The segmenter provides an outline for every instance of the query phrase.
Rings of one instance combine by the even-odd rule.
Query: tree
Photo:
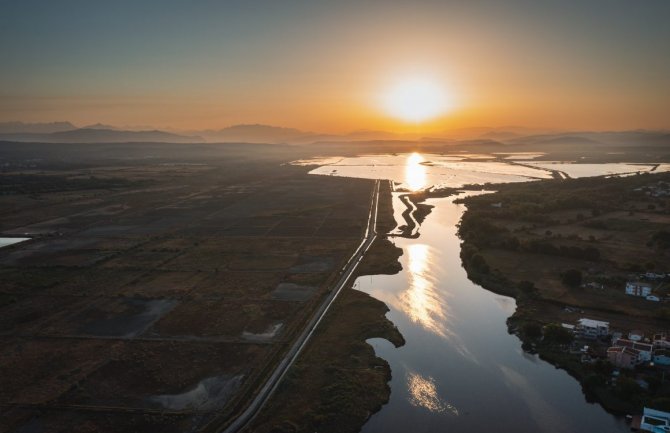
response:
[[[545,326],[543,330],[544,340],[549,343],[558,344],[567,344],[571,343],[574,338],[573,332],[569,330],[556,323],[552,323]]]
[[[542,335],[542,329],[538,323],[532,322],[525,322],[522,328],[522,331],[525,336],[529,338],[536,339],[540,338]]]
[[[651,239],[651,244],[654,245],[654,244],[660,249],[666,249],[670,248],[670,232],[663,230],[655,232]]]
[[[513,236],[510,237],[506,239],[505,245],[508,249],[513,250],[515,251],[519,249],[520,245],[520,243],[517,237]]]
[[[661,397],[653,400],[652,401],[649,405],[649,407],[650,407],[657,410],[666,411],[670,411],[670,398],[665,397]]]
[[[573,288],[579,287],[582,282],[582,275],[581,271],[574,269],[569,269],[561,274],[561,281],[567,286]]]
[[[534,285],[534,283],[529,281],[523,280],[518,283],[518,287],[521,292],[525,295],[528,296],[532,296],[536,294],[537,293],[537,289]]]
[[[479,254],[475,254],[472,258],[471,261],[473,268],[477,271],[481,273],[485,274],[489,272],[489,267],[484,258],[484,257]]]
[[[633,379],[625,376],[617,378],[616,390],[616,394],[621,398],[625,400],[631,400],[640,394],[642,390],[638,383]]]

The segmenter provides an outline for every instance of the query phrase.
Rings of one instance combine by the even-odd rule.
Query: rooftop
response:
[[[586,327],[609,327],[609,322],[600,321],[591,319],[583,318],[582,318],[578,320],[579,324]]]

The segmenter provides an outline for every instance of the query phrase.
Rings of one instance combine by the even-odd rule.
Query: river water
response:
[[[563,433],[624,432],[630,430],[623,421],[605,412],[599,405],[587,402],[578,382],[565,372],[523,351],[519,339],[507,333],[506,320],[515,310],[515,299],[494,294],[469,281],[460,261],[460,241],[456,233],[456,226],[465,208],[453,202],[455,197],[428,200],[434,208],[420,227],[418,239],[394,238],[397,246],[403,249],[402,271],[395,275],[364,276],[357,279],[355,287],[386,303],[390,309],[388,316],[406,338],[406,345],[397,349],[385,339],[368,340],[378,355],[388,361],[392,370],[390,402],[371,418],[361,430],[366,433],[411,432],[540,432]],[[416,156],[409,156],[407,168],[397,170],[394,180],[414,189],[422,188],[428,178]],[[394,198],[396,217],[404,209],[396,194]],[[369,177],[369,171],[363,168],[361,177]]]

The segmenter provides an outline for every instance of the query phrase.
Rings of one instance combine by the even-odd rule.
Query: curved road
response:
[[[340,277],[333,288],[288,352],[275,369],[266,382],[245,410],[230,424],[224,429],[217,429],[216,431],[226,433],[235,433],[247,425],[257,415],[276,389],[281,381],[310,339],[335,300],[346,285],[366,253],[376,238],[376,224],[378,208],[378,198],[380,181],[376,180],[374,185],[367,226],[362,241],[347,262],[340,271]]]

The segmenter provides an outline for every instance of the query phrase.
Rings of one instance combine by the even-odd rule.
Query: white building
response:
[[[625,288],[625,292],[627,295],[645,297],[649,296],[651,294],[652,288],[649,284],[641,282],[635,281],[637,282],[627,282]]]
[[[609,322],[600,321],[586,318],[582,318],[578,320],[576,328],[577,333],[581,336],[587,338],[597,338],[607,336],[609,333]]]
[[[666,433],[670,432],[670,413],[645,407],[643,411],[643,416],[640,425],[640,430],[655,433]]]

